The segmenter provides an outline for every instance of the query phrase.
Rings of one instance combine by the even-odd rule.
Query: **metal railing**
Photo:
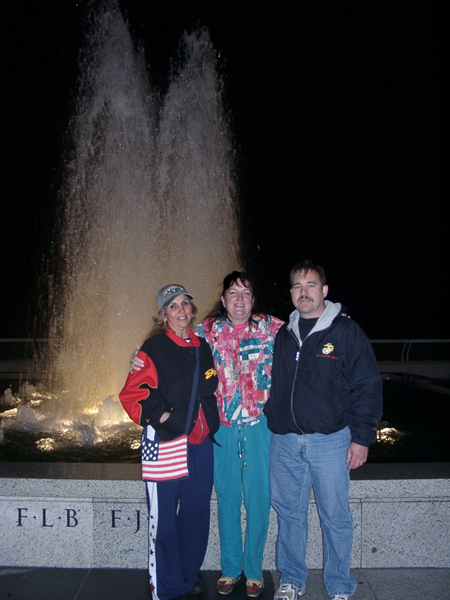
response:
[[[45,348],[49,345],[49,340],[44,338],[0,338],[0,378],[4,379],[19,380],[29,378],[36,378],[43,374],[42,360],[45,353]]]
[[[450,339],[373,339],[371,343],[378,362],[383,364],[399,362],[404,363],[432,362],[450,366]],[[47,338],[0,338],[0,378],[22,379],[27,377],[35,377],[43,372],[42,360],[45,354],[45,350],[50,342]]]
[[[446,339],[376,339],[371,341],[377,360],[385,361],[388,360],[395,360],[403,362],[416,361],[450,361],[450,340]]]

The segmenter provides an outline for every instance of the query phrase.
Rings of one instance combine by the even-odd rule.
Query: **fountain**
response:
[[[215,53],[206,30],[182,37],[184,63],[173,76],[168,90],[160,106],[148,83],[142,53],[136,53],[126,25],[113,0],[99,6],[82,65],[83,71],[76,119],[71,128],[74,145],[62,196],[65,205],[61,250],[63,296],[53,315],[52,336],[59,348],[54,370],[75,404],[90,405],[121,389],[126,374],[129,354],[144,337],[151,324],[157,290],[168,282],[182,281],[198,298],[200,312],[205,311],[214,299],[223,273],[237,265],[237,238],[235,222],[235,192],[230,159],[232,152],[225,115],[220,101],[221,83],[217,75]]]
[[[49,337],[50,341],[45,388],[52,391],[51,420],[42,393],[32,415],[22,412],[14,418],[33,431],[36,417],[43,424],[52,421],[56,429],[76,430],[88,446],[95,436],[89,428],[104,428],[105,420],[97,411],[105,402],[114,403],[127,375],[128,359],[137,344],[143,341],[156,311],[155,301],[157,289],[170,282],[181,282],[194,293],[201,317],[217,297],[223,274],[239,266],[236,219],[236,195],[229,127],[221,99],[223,86],[217,71],[216,54],[206,28],[182,37],[177,67],[173,67],[167,92],[162,97],[150,86],[142,50],[135,50],[128,28],[115,0],[108,0],[93,5],[90,16],[91,25],[80,59],[80,75],[75,117],[70,122],[63,183],[59,194],[60,224],[50,283]],[[121,409],[113,412],[117,419],[126,422],[128,418]]]

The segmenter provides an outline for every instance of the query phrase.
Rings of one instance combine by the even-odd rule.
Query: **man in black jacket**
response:
[[[350,561],[352,541],[352,519],[348,499],[349,471],[366,463],[369,445],[376,440],[376,427],[382,412],[382,383],[370,342],[360,327],[343,312],[340,304],[325,300],[328,290],[323,267],[311,261],[301,261],[291,271],[291,299],[296,309],[290,316],[289,322],[280,329],[275,341],[271,393],[265,408],[269,428],[273,433],[270,451],[270,473],[271,501],[278,515],[277,567],[281,574],[279,587],[274,600],[296,600],[305,593],[307,573],[305,557],[308,534],[308,505],[312,486],[314,490],[323,533],[323,572],[325,588],[333,600],[348,600],[356,588],[356,582],[350,574]]]

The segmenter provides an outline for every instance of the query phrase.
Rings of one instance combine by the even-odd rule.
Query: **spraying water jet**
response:
[[[180,45],[179,67],[172,72],[167,92],[162,98],[150,85],[142,49],[136,52],[126,23],[115,0],[107,0],[91,6],[90,27],[80,59],[80,74],[75,116],[70,122],[63,183],[59,194],[60,226],[49,294],[51,301],[46,387],[58,398],[52,402],[53,421],[77,432],[85,443],[92,444],[96,439],[93,432],[111,425],[111,418],[125,422],[127,418],[115,399],[126,378],[129,356],[150,328],[157,290],[169,282],[181,282],[194,292],[201,317],[217,297],[222,276],[239,265],[233,154],[228,123],[222,101],[223,85],[217,71],[217,56],[206,29],[183,35]],[[28,415],[31,430],[33,417]]]

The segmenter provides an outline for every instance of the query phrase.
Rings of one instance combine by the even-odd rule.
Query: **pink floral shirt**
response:
[[[233,326],[230,320],[225,317],[216,320],[206,319],[195,328],[196,335],[205,338],[211,348],[219,381],[216,393],[221,424],[227,426],[237,426],[257,419],[262,411],[269,395],[272,369],[274,338],[284,322],[276,317],[253,315],[252,319],[240,333]]]

